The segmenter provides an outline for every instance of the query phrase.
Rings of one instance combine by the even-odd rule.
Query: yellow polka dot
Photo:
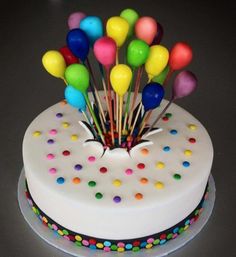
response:
[[[149,154],[149,150],[146,148],[142,148],[141,150],[141,154],[145,156]]]
[[[157,162],[156,164],[156,168],[161,169],[163,169],[165,166],[166,165],[162,162]]]
[[[186,156],[191,156],[192,155],[192,151],[190,150],[185,150],[184,153]]]
[[[196,130],[197,128],[197,126],[193,124],[189,124],[188,127],[190,130]]]
[[[46,217],[43,217],[42,220],[46,223],[48,223],[48,221]]]
[[[163,189],[164,188],[164,184],[161,182],[159,181],[155,183],[155,187],[158,189]]]
[[[77,235],[75,237],[76,241],[82,241],[82,240],[81,236]]]
[[[148,249],[152,248],[153,246],[153,244],[147,244],[146,247]]]
[[[63,122],[62,125],[64,128],[67,128],[71,125],[67,122]]]
[[[122,247],[118,247],[117,250],[119,252],[124,252],[125,249]]]
[[[117,179],[113,181],[113,185],[117,187],[121,186],[122,182],[119,180]]]
[[[35,131],[34,133],[33,131],[33,136],[36,137],[40,136],[41,134],[41,132],[39,131]]]
[[[98,243],[96,244],[97,248],[101,249],[105,246],[101,243]]]
[[[60,230],[58,230],[57,233],[62,236],[64,235],[62,231]]]
[[[189,225],[186,225],[184,228],[184,230],[187,230],[189,227]]]
[[[72,135],[71,136],[71,140],[74,141],[78,140],[78,136],[74,134]]]

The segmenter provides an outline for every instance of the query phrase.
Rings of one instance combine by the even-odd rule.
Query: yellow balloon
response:
[[[106,25],[107,36],[111,37],[116,42],[117,46],[117,47],[121,47],[125,41],[129,31],[129,23],[123,18],[118,16],[114,16],[114,17],[109,18]]]
[[[168,63],[169,55],[168,49],[161,45],[155,45],[150,47],[150,51],[149,56],[145,64],[145,69],[149,77],[149,79],[151,79],[155,76],[159,75],[164,69]]]
[[[44,67],[47,71],[49,73],[53,76],[59,78],[64,79],[64,75],[66,67],[66,64],[64,59],[62,55],[59,51],[54,50],[50,50],[45,53],[42,58],[42,62]]]
[[[127,91],[129,87],[132,77],[132,72],[129,66],[123,64],[119,64],[115,66],[114,66],[111,71],[110,76],[111,83],[114,90],[119,96],[123,96]]]

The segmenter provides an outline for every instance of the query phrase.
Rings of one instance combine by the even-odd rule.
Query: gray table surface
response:
[[[50,246],[36,236],[23,219],[18,207],[17,198],[17,181],[23,164],[22,157],[22,141],[26,128],[36,115],[45,109],[63,98],[64,85],[61,81],[50,76],[43,69],[41,63],[42,54],[49,49],[57,49],[65,44],[65,37],[68,29],[66,21],[69,14],[75,11],[83,11],[88,14],[100,16],[104,19],[111,16],[118,15],[121,10],[127,7],[135,8],[141,15],[147,15],[155,17],[164,27],[165,35],[162,43],[170,48],[174,42],[183,40],[187,41],[192,45],[194,52],[194,59],[189,68],[197,74],[199,81],[199,87],[195,94],[178,102],[180,106],[184,107],[203,123],[209,132],[213,142],[215,153],[212,171],[216,183],[217,197],[213,214],[203,231],[192,241],[184,247],[170,256],[177,257],[206,257],[210,256],[219,257],[231,257],[236,256],[236,252],[233,240],[235,233],[235,164],[233,160],[235,156],[235,117],[236,113],[235,98],[236,89],[235,72],[235,43],[234,5],[228,1],[223,1],[219,4],[215,1],[171,1],[167,0],[157,1],[123,1],[94,1],[44,0],[39,1],[27,0],[23,1],[1,1],[0,32],[0,87],[1,91],[0,110],[0,175],[0,188],[1,192],[0,205],[0,257],[62,257],[67,255]]]

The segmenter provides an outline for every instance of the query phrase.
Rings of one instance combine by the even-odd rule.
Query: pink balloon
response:
[[[192,72],[188,71],[181,71],[176,77],[174,81],[173,88],[173,94],[172,92],[174,99],[176,99],[181,98],[189,95],[196,89],[197,85],[197,79],[195,75]]]
[[[68,18],[68,26],[70,30],[72,29],[79,28],[80,22],[82,19],[86,17],[86,16],[87,15],[82,12],[75,12],[71,14],[70,15]]]
[[[150,45],[153,41],[155,36],[157,33],[157,24],[156,20],[151,17],[145,16],[138,19],[135,25],[135,31],[136,37],[144,41],[148,44]]]
[[[116,43],[112,38],[105,36],[97,40],[94,45],[94,48],[93,48],[96,59],[103,65],[107,68],[108,68],[113,64],[115,63],[116,58],[116,54],[117,48]]]

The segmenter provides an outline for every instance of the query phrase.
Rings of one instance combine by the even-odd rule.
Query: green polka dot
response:
[[[171,113],[166,113],[165,116],[169,118],[173,116],[172,115]]]
[[[83,246],[81,245],[83,244],[79,241],[76,241],[75,244],[79,247]]]
[[[137,252],[141,249],[138,247],[133,247],[132,251]]]
[[[102,193],[98,192],[99,193],[96,193],[95,197],[98,199],[104,198],[103,197]]]
[[[62,230],[63,234],[65,235],[69,235],[69,232],[66,230]]]
[[[183,233],[184,232],[184,228],[182,226],[179,230],[179,234]]]
[[[179,180],[181,179],[181,175],[177,173],[176,173],[173,175],[174,179]]]
[[[115,245],[111,245],[111,250],[116,251],[118,247]]]
[[[95,187],[96,186],[96,182],[94,181],[89,181],[88,184],[90,187]]]
[[[48,222],[48,227],[51,229],[53,229],[51,224],[49,223]]]
[[[158,239],[154,240],[153,244],[156,245],[157,245],[161,242],[159,241],[161,240]]]
[[[197,216],[199,212],[199,210],[196,210],[194,214],[196,215],[194,216]]]
[[[167,239],[171,239],[173,236],[173,234],[171,233],[167,235]]]

